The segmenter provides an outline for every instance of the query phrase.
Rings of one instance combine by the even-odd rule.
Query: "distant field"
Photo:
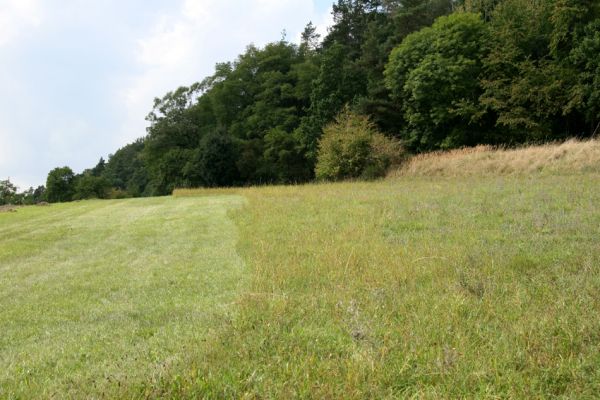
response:
[[[566,169],[543,172],[466,174],[462,176],[396,176],[383,181],[221,190],[180,190],[171,198],[86,202],[46,207],[30,207],[0,215],[0,397],[7,398],[166,398],[600,398],[600,176],[594,169]]]

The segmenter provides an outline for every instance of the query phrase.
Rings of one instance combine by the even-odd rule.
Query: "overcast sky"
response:
[[[45,183],[47,172],[57,166],[69,166],[77,173],[96,164],[100,156],[105,158],[120,147],[144,135],[146,126],[145,115],[150,111],[154,97],[160,97],[168,91],[200,80],[213,73],[215,62],[232,61],[250,42],[260,46],[280,39],[283,29],[287,31],[288,40],[296,42],[306,23],[312,20],[323,34],[331,23],[331,0],[0,0],[0,179],[9,178],[22,190]]]

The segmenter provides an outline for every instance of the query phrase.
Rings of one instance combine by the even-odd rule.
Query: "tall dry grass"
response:
[[[565,142],[531,146],[515,149],[496,148],[491,146],[480,146],[449,151],[440,151],[418,155],[411,158],[399,168],[390,173],[390,177],[413,176],[470,176],[527,174],[537,172],[560,173],[587,172],[600,172],[600,140],[589,140],[583,141],[572,139]]]

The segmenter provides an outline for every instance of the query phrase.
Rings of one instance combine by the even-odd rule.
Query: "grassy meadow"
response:
[[[92,201],[46,207],[28,207],[0,215],[0,398],[345,398],[598,398],[600,393],[600,176],[593,168],[522,169],[507,172],[491,169],[477,173],[398,172],[381,181],[222,190],[177,190],[173,197],[134,200]]]
[[[231,195],[216,198],[194,199],[163,198],[107,201],[89,201],[40,207],[19,208],[17,212],[0,214],[0,398],[15,399],[51,398],[133,398],[162,397],[161,386],[164,381],[171,382],[203,351],[203,343],[231,317],[233,303],[246,283],[243,262],[236,253],[237,229],[226,215],[227,211],[242,206],[243,199]]]

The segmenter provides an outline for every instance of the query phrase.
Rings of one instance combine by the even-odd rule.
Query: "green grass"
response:
[[[181,393],[210,393],[253,398],[556,398],[597,398],[600,394],[600,176],[578,174],[562,176],[475,178],[412,178],[374,182],[241,190],[250,204],[234,216],[240,230],[240,250],[252,274],[250,289],[241,298],[239,315],[211,348],[210,362],[200,363],[198,378],[189,381]]]
[[[243,263],[236,253],[237,230],[226,215],[227,210],[241,206],[243,199],[229,196],[203,199],[177,199],[169,198],[111,201],[95,201],[40,207],[20,208],[17,213],[0,214],[0,398],[74,398],[159,397],[164,379],[171,384],[203,347],[203,343],[231,317],[232,305],[237,293],[245,285]]]
[[[351,183],[209,191],[179,191],[175,198],[84,203],[27,209],[0,215],[0,327],[0,397],[57,397],[282,398],[595,398],[600,397],[600,176],[594,173],[491,177],[396,178],[372,183]]]

